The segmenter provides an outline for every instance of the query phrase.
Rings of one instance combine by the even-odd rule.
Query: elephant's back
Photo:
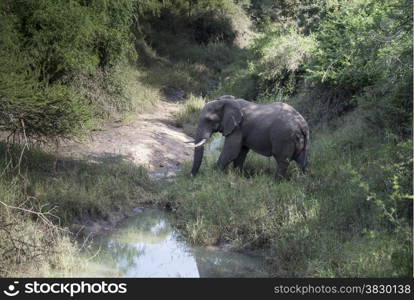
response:
[[[298,151],[304,148],[307,143],[309,139],[309,130],[308,125],[306,121],[302,115],[295,109],[291,106],[285,103],[280,102],[276,102],[269,105],[268,110],[274,112],[274,116],[272,124],[270,127],[270,139],[274,141],[277,144],[282,144],[286,143],[290,141],[295,141],[296,147]]]
[[[303,130],[307,130],[308,125],[306,121],[302,115],[294,108],[290,105],[286,103],[280,102],[273,102],[275,103],[268,104],[266,110],[273,112],[275,121],[282,121],[286,124],[288,124],[290,128],[294,128],[299,127]]]
[[[306,148],[309,143],[309,128],[307,123],[303,116],[295,109],[291,106],[285,103],[280,102],[276,102],[271,104],[273,107],[270,109],[275,111],[275,117],[274,122],[272,128],[271,136],[276,139],[282,142],[290,140],[294,140],[296,145],[296,151],[299,152]]]
[[[280,102],[274,102],[269,104],[263,105],[255,103],[240,99],[238,99],[242,105],[244,114],[246,114],[246,118],[248,123],[253,123],[256,128],[263,130],[267,127],[269,129],[275,125],[280,126],[281,123],[287,125],[287,128],[294,129],[299,129],[308,132],[308,126],[306,121],[300,113],[294,108],[290,105],[286,103]]]

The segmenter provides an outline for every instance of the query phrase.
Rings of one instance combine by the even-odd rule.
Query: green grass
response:
[[[21,179],[17,176],[7,180],[3,175],[0,179],[0,238],[2,242],[0,252],[0,273],[2,277],[11,277],[48,276],[52,270],[57,269],[65,276],[84,262],[79,259],[79,250],[70,238],[68,233],[62,230],[64,228],[55,227],[45,223],[38,214],[35,214],[29,211],[37,212],[42,211],[47,218],[57,222],[55,215],[49,215],[47,209],[43,209],[42,205],[36,199],[29,196],[22,187]]]
[[[130,100],[131,106],[128,112],[136,114],[137,113],[141,113],[148,110],[152,108],[160,102],[161,96],[161,91],[155,87],[151,86],[145,79],[147,75],[145,70],[138,69],[131,67],[124,69],[124,76],[126,83],[126,95]]]
[[[193,93],[197,95],[206,95],[211,87],[212,82],[213,72],[205,65],[201,63],[179,62],[169,65],[158,64],[146,69],[147,75],[144,81],[161,90],[171,88],[183,90],[188,93]]]
[[[412,275],[412,236],[411,232],[412,206],[412,174],[411,141],[392,140],[384,141],[369,132],[362,123],[351,119],[340,122],[342,126],[336,130],[322,131],[313,134],[309,171],[305,176],[300,173],[293,162],[289,168],[290,180],[274,182],[275,162],[259,155],[249,154],[246,164],[249,176],[244,175],[232,169],[222,172],[213,168],[217,156],[209,157],[204,161],[199,174],[194,179],[188,176],[190,165],[186,165],[177,180],[163,192],[164,201],[171,203],[175,213],[177,225],[191,243],[202,245],[229,243],[240,249],[266,249],[270,272],[275,276],[338,277],[395,277]],[[359,135],[364,140],[357,140]]]
[[[6,150],[6,145],[0,144],[0,216],[0,237],[2,241],[2,247],[0,251],[0,259],[1,263],[0,274],[6,276],[48,276],[53,273],[64,274],[70,274],[80,264],[79,250],[69,233],[63,230],[75,220],[87,219],[91,217],[103,217],[107,212],[116,211],[123,211],[147,204],[157,204],[157,185],[149,179],[147,172],[144,168],[135,166],[119,157],[107,158],[95,163],[62,158],[36,149],[26,150],[18,173],[18,168],[13,168],[8,164],[10,156]],[[18,147],[12,147],[11,152],[15,165],[20,153]],[[43,217],[49,219],[46,224]]]
[[[191,94],[187,100],[182,104],[179,111],[174,115],[174,119],[176,126],[183,128],[184,132],[188,135],[194,137],[196,132],[196,128],[200,113],[204,106],[207,101],[207,99],[200,97],[195,96]]]

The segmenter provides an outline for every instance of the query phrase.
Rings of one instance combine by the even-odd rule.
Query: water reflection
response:
[[[94,258],[92,266],[88,272],[77,275],[96,277],[106,276],[117,277],[259,277],[266,276],[261,259],[251,257],[237,253],[227,252],[221,250],[208,248],[191,248],[179,237],[170,224],[167,214],[157,209],[147,209],[141,214],[124,222],[121,226],[110,234],[95,240],[92,246],[92,251],[100,251]]]
[[[194,249],[194,255],[196,259],[200,277],[269,277],[265,270],[264,260],[258,258],[245,255],[240,253],[224,251],[216,249],[202,248]]]

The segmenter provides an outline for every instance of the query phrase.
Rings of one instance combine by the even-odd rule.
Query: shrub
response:
[[[40,139],[47,138],[68,137],[74,134],[78,134],[85,129],[85,126],[92,116],[85,98],[80,97],[74,90],[66,86],[60,84],[56,84],[51,86],[43,86],[30,80],[25,80],[18,75],[10,79],[21,79],[17,81],[10,82],[9,80],[0,82],[1,87],[4,99],[0,102],[0,130],[8,131],[16,134],[24,135],[28,138]]]
[[[308,65],[308,73],[307,78],[322,82],[326,82],[334,86],[339,86],[357,91],[378,81],[382,78],[388,78],[392,75],[390,71],[396,69],[400,72],[408,66],[399,66],[402,61],[408,62],[412,61],[410,53],[412,48],[411,41],[412,30],[410,24],[411,17],[407,13],[413,5],[410,1],[399,0],[387,1],[364,1],[354,0],[348,5],[340,6],[329,14],[321,24],[316,36],[318,41],[318,50]]]
[[[321,0],[309,0],[305,1],[297,0],[273,1],[251,0],[247,8],[247,10],[255,22],[256,26],[263,31],[270,26],[276,23],[284,25],[288,27],[294,25],[304,34],[308,34],[318,29],[318,26],[328,12],[335,8],[338,2],[339,1]]]
[[[411,133],[412,107],[412,29],[409,25],[412,20],[412,16],[406,13],[412,8],[412,3],[404,0],[382,1],[364,1],[354,0],[345,5],[338,3],[329,12],[313,35],[318,45],[311,57],[302,68],[307,71],[303,74],[304,80],[295,101],[311,122],[330,121],[359,107],[369,122],[379,130],[384,131],[388,128],[399,135],[407,135]]]
[[[273,98],[279,100],[296,93],[298,85],[304,72],[303,65],[308,61],[316,47],[316,44],[312,36],[305,36],[301,34],[293,27],[287,30],[277,25],[275,25],[255,39],[249,48],[249,53],[243,53],[238,60],[223,70],[223,85],[216,94],[219,92],[223,94],[231,94],[251,100],[255,100],[262,98]]]
[[[253,48],[258,58],[258,65],[257,69],[259,80],[259,87],[261,94],[277,96],[278,94],[285,95],[290,95],[295,92],[297,83],[300,78],[299,75],[302,66],[311,56],[316,47],[314,39],[310,36],[306,36],[299,34],[296,30],[292,28],[286,33],[281,33],[279,28],[275,28],[264,35],[261,39],[257,40]]]
[[[50,82],[54,82],[73,72],[86,70],[93,71],[98,64],[102,67],[114,65],[120,58],[124,57],[124,52],[131,48],[130,27],[132,21],[133,1],[125,0],[116,2],[103,0],[90,2],[86,6],[83,1],[18,0],[20,1],[10,1],[9,5],[4,5],[2,9],[6,16],[16,16],[18,29],[24,42],[24,49],[32,59],[33,67],[41,71],[41,78]]]
[[[1,113],[0,130],[10,130],[31,137],[43,138],[66,137],[78,133],[81,129],[88,127],[100,103],[94,103],[95,97],[84,97],[89,93],[80,93],[74,81],[80,76],[92,77],[112,71],[115,65],[128,56],[134,58],[130,29],[134,7],[134,1],[130,0],[117,1],[95,0],[87,3],[83,1],[20,0],[3,2],[0,6],[0,35],[2,39],[0,46],[0,101]],[[105,80],[113,81],[103,90],[110,96],[121,95],[125,93],[116,76],[106,76]],[[111,103],[119,111],[125,110],[126,100],[121,96]]]

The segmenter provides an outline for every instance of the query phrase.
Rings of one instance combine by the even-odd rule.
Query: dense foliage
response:
[[[357,100],[352,105],[360,104],[377,115],[373,118],[378,119],[381,128],[392,128],[402,134],[411,134],[412,106],[412,15],[406,12],[412,11],[412,1],[354,1],[347,5],[339,8],[328,15],[321,24],[317,34],[318,47],[311,62],[307,66],[306,78],[312,83],[321,83],[341,89],[349,94],[359,96],[349,99],[341,99],[345,101]]]
[[[30,137],[64,137],[75,133],[84,126],[96,111],[93,103],[73,85],[74,78],[80,74],[88,74],[92,77],[99,70],[110,69],[128,55],[133,59],[134,53],[130,28],[133,21],[134,2],[129,0],[113,2],[104,0],[88,1],[56,1],[44,0],[38,1],[22,0],[20,1],[2,1],[0,5],[1,22],[0,65],[0,100],[1,113],[0,129],[24,133]]]

